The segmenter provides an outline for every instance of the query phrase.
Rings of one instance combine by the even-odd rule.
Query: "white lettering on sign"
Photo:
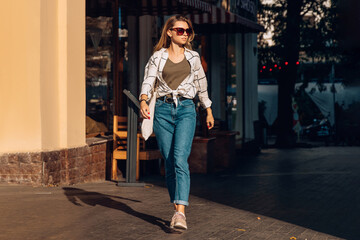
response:
[[[256,5],[254,0],[236,0],[236,7],[240,7],[240,8],[245,10],[251,13],[255,16],[256,16]]]
[[[210,4],[200,1],[196,0],[195,0],[178,0],[179,3],[182,3],[188,6],[193,7],[197,9],[211,13],[211,8]]]

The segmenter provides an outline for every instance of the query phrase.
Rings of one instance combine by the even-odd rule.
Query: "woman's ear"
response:
[[[167,32],[167,34],[171,39],[172,36],[170,28]]]

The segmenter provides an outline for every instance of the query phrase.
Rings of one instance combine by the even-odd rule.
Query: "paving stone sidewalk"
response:
[[[168,200],[168,195],[161,176],[150,176],[143,178],[147,184],[145,188],[118,187],[112,182],[108,181],[67,186],[49,187],[37,187],[0,184],[0,240],[35,239],[83,239],[87,240],[110,239],[275,239],[317,240],[328,239],[359,239],[357,231],[359,220],[355,219],[359,210],[355,204],[359,199],[359,189],[355,182],[358,178],[358,168],[355,162],[359,155],[360,149],[332,148],[278,150],[272,149],[264,150],[259,156],[240,159],[238,168],[228,171],[205,175],[192,175],[192,186],[189,206],[186,212],[189,229],[183,232],[173,231],[167,227],[173,211]],[[341,230],[332,230],[322,226],[334,227],[337,223]],[[339,219],[332,219],[337,212]],[[286,164],[285,159],[293,161]],[[337,157],[328,157],[337,153]],[[333,199],[323,199],[329,197],[333,195]],[[346,163],[346,167],[338,168]],[[345,224],[351,225],[347,229]],[[356,198],[350,201],[351,196]],[[333,192],[328,196],[329,191]]]

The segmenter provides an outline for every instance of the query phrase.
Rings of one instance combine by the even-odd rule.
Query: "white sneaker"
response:
[[[186,218],[184,214],[180,212],[176,212],[174,216],[175,216],[174,219],[174,228],[180,229],[187,230],[187,227]]]
[[[175,213],[177,213],[175,209],[174,212],[174,213],[170,223],[170,228],[174,228],[175,219],[177,214]]]

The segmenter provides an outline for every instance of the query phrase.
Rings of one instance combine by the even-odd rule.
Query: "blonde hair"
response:
[[[174,26],[177,21],[183,21],[187,23],[192,32],[184,46],[185,47],[192,50],[191,42],[193,41],[195,33],[191,22],[187,17],[179,15],[174,15],[167,20],[163,27],[160,39],[154,48],[154,52],[155,52],[163,48],[167,48],[170,46],[171,40],[169,36],[167,35],[167,31]]]

